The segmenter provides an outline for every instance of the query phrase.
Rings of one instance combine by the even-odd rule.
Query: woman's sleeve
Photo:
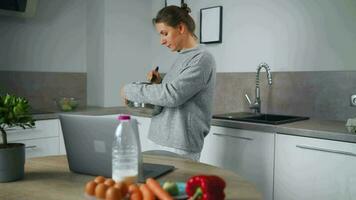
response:
[[[176,107],[183,104],[206,87],[209,80],[213,72],[214,61],[211,54],[203,54],[200,56],[198,55],[191,60],[187,66],[187,67],[182,70],[173,81],[161,84],[145,85],[129,84],[124,87],[124,91],[127,98],[132,101],[152,104],[167,107]]]

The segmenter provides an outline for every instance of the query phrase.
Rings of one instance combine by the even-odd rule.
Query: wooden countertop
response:
[[[57,200],[61,199],[66,200],[72,200],[85,199],[84,194],[84,187],[86,182],[94,178],[93,176],[78,174],[70,172],[68,166],[66,156],[50,156],[48,157],[35,158],[26,160],[25,169],[25,178],[16,182],[0,183],[0,199],[13,200]],[[186,181],[190,176],[200,174],[213,174],[218,175],[224,178],[227,184],[225,191],[226,195],[226,199],[243,200],[253,200],[262,199],[261,194],[257,191],[255,186],[245,180],[238,175],[230,171],[201,163],[183,159],[163,156],[151,155],[144,155],[144,162],[175,165],[176,169],[172,172],[158,179],[162,180]]]

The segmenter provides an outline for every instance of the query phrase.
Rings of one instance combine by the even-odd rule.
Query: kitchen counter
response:
[[[25,178],[16,182],[4,183],[0,183],[0,199],[13,200],[45,200],[59,200],[57,199],[73,200],[84,199],[84,187],[86,183],[94,178],[94,176],[85,175],[73,173],[69,171],[67,160],[65,156],[50,156],[26,160],[25,169]],[[170,180],[177,181],[186,181],[190,176],[200,174],[215,174],[221,176],[226,181],[227,185],[225,191],[226,199],[243,200],[255,200],[262,199],[261,194],[256,190],[255,186],[241,178],[240,176],[230,171],[185,159],[154,155],[144,155],[144,162],[173,165],[177,168],[174,171],[163,176],[158,179],[160,181]]]
[[[105,107],[100,107],[88,106],[90,107],[83,108],[79,108],[76,110],[72,112],[63,112],[56,110],[58,111],[52,111],[48,113],[40,114],[34,114],[33,117],[36,121],[37,120],[56,119],[59,118],[59,114],[63,113],[66,114],[75,114],[94,115],[106,115],[122,113],[131,114],[130,110],[126,107],[111,107],[103,108]],[[139,113],[135,113],[138,115],[142,116],[151,117],[150,115]]]
[[[234,121],[228,120],[212,119],[212,125],[226,127],[241,129],[261,131],[266,132],[279,133],[283,134],[300,136],[316,138],[347,142],[356,143],[356,134],[349,133],[346,128],[345,125],[346,122],[340,121],[336,121],[315,119],[311,119],[295,122],[278,125],[274,125],[257,123]]]
[[[312,119],[307,120],[284,124],[278,125],[272,125],[266,124],[236,121],[217,119],[212,119],[212,125],[216,126],[220,126],[241,129],[252,130],[285,134],[292,135],[309,137],[339,141],[356,143],[356,134],[349,133],[346,128],[345,125],[346,122],[342,121],[336,121],[315,119],[311,118]],[[97,107],[89,107],[84,109],[80,109],[74,112],[65,112],[68,113],[78,114],[93,115],[106,115],[122,113],[129,114],[146,117],[152,117],[149,115],[144,113],[132,112],[129,108],[125,107],[111,107],[107,108]],[[38,114],[34,115],[34,119],[38,120],[45,119],[49,119],[58,118],[58,113],[52,113],[50,114]]]

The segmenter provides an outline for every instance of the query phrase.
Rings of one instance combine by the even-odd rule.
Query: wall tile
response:
[[[60,97],[74,97],[78,99],[79,103],[79,107],[85,107],[87,102],[87,97],[86,86],[87,78],[86,73],[73,73],[51,72],[29,72],[7,71],[0,71],[0,94],[9,93],[22,96],[28,99],[31,105],[34,110],[49,111],[58,111],[56,106],[54,100]]]
[[[272,72],[273,82],[272,86],[268,86],[265,72],[261,72],[260,77],[261,99],[262,103],[261,112],[266,113],[283,114],[292,115],[307,116],[315,118],[335,120],[345,120],[351,117],[356,117],[356,107],[351,107],[349,100],[351,94],[356,94],[356,71],[315,71],[311,72]],[[214,100],[214,113],[238,112],[243,111],[249,111],[248,104],[243,94],[247,93],[253,102],[255,95],[255,73],[218,73],[217,76],[216,90]]]

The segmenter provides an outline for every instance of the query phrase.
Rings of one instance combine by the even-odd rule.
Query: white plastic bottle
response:
[[[121,181],[127,179],[129,179],[134,182],[137,182],[139,174],[140,176],[142,158],[141,157],[141,148],[139,136],[138,132],[137,121],[133,119],[128,115],[119,115],[118,119],[120,123],[117,128],[115,132],[115,138],[113,143],[112,152],[112,178],[116,181]]]

